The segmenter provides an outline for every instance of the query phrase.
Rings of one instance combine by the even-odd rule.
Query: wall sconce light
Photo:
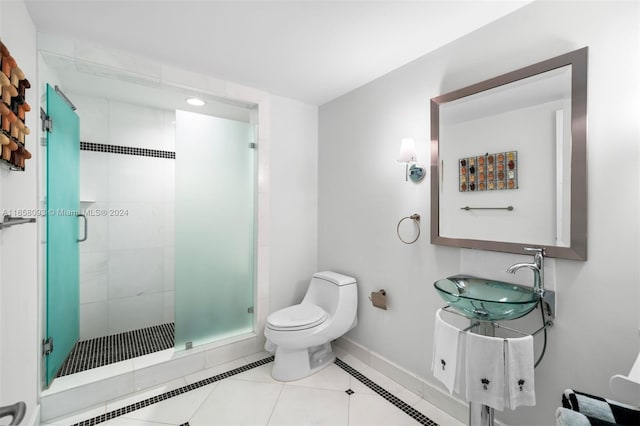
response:
[[[400,154],[399,152],[398,163],[405,163],[406,170],[405,181],[408,181],[409,178],[416,183],[422,180],[426,173],[425,168],[417,165],[416,156],[415,140],[412,138],[403,138],[401,141]]]

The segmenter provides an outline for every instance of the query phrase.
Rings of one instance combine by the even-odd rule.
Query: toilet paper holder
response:
[[[386,293],[384,289],[382,289],[376,292],[371,292],[371,294],[369,298],[371,301],[374,307],[381,308],[379,309],[387,310],[387,298]]]

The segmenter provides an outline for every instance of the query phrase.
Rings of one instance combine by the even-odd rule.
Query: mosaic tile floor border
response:
[[[421,424],[427,426],[438,426],[438,424],[408,404],[392,394],[338,358],[337,357],[334,363],[372,390]]]
[[[112,335],[77,342],[60,369],[56,377],[60,377],[149,354],[174,347],[175,326],[173,322]]]
[[[93,426],[124,415],[134,411],[168,399],[213,383],[269,363],[273,361],[275,357],[271,356],[263,359],[199,381],[189,385],[181,387],[118,409],[93,418],[82,421],[75,424],[72,426]],[[335,364],[354,377],[369,388],[414,419],[421,424],[427,426],[439,426],[435,422],[386,390],[338,358],[336,358]],[[346,392],[350,395],[354,393],[350,388]],[[179,426],[189,426],[188,422]]]
[[[72,426],[92,426],[124,415],[134,411],[151,405],[185,393],[224,379],[249,370],[262,365],[272,362],[275,357],[271,356],[255,362],[250,363],[223,373],[204,379],[189,385],[184,386],[138,402],[87,420],[82,421]],[[184,425],[188,425],[187,421]]]

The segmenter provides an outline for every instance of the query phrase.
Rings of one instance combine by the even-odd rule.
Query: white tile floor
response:
[[[270,374],[272,363],[268,363],[213,383],[128,413],[100,424],[106,425],[157,426],[190,424],[190,426],[209,425],[414,425],[420,424],[399,408],[389,402],[334,363],[314,375],[298,381],[284,383],[273,380]],[[203,372],[166,383],[156,388],[125,397],[67,417],[51,420],[43,424],[50,426],[72,425],[166,392],[265,358],[269,354],[263,353],[218,366]],[[340,359],[387,391],[440,425],[462,426],[463,424],[349,354],[337,350]],[[346,393],[349,388],[354,392],[350,395]]]

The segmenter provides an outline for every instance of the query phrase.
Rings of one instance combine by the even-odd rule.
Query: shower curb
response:
[[[147,389],[151,389],[179,378],[199,373],[210,368],[247,357],[253,357],[249,361],[254,361],[256,355],[263,352],[264,339],[251,332],[187,350],[178,351],[171,349],[62,377],[55,379],[50,388],[43,390],[40,396],[41,420],[45,423],[104,404]]]
[[[124,415],[137,410],[168,399],[213,383],[255,368],[262,365],[267,364],[273,361],[274,357],[270,356],[261,360],[253,362],[231,370],[199,381],[153,397],[148,398],[143,400],[109,412],[74,424],[73,426],[92,426]]]

